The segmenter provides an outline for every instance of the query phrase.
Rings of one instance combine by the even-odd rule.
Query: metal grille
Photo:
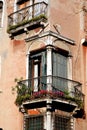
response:
[[[43,130],[43,121],[44,123],[43,116],[41,115],[39,116],[34,116],[27,118],[26,119],[26,130]]]
[[[69,117],[59,116],[60,115],[55,115],[54,128],[54,130],[71,130],[71,121]]]
[[[33,93],[34,91],[32,85],[33,87],[33,81],[36,79],[40,82],[39,85],[40,90],[47,90],[47,86],[49,85],[52,86],[52,90],[54,91],[58,91],[63,92],[64,90],[62,90],[62,87],[57,84],[57,87],[54,83],[53,85],[54,82],[55,80],[55,82],[59,80],[59,81],[63,81],[67,83],[69,86],[68,87],[68,91],[71,97],[76,98],[83,102],[84,104],[84,95],[81,91],[80,88],[82,87],[80,83],[72,80],[56,76],[52,76],[48,75],[50,76],[44,76],[33,78],[28,78],[30,79],[20,81],[18,84],[21,86],[23,85],[24,87],[24,84],[26,88],[32,90]],[[52,83],[50,83],[46,84],[46,81],[48,78],[49,82],[51,78],[53,81]],[[64,89],[67,90],[67,86],[63,86],[66,88]],[[70,87],[71,91],[69,89]],[[61,87],[61,89],[59,88]],[[32,93],[31,94],[32,96]]]
[[[25,21],[32,20],[32,18],[40,17],[42,14],[42,18],[44,14],[46,17],[47,13],[47,4],[44,2],[38,2],[40,3],[36,3],[32,5],[26,7],[16,11],[16,12],[13,13],[8,16],[8,22],[9,26],[16,25],[20,23],[21,22]]]

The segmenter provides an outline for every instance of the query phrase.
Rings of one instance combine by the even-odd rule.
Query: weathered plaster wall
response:
[[[10,40],[8,34],[6,33],[7,27],[7,15],[11,13],[13,10],[14,4],[14,0],[5,0],[6,4],[5,7],[4,24],[3,28],[0,28],[0,71],[0,90],[2,90],[2,93],[0,93],[0,127],[4,130],[22,130],[23,126],[23,119],[22,115],[17,108],[14,103],[16,95],[12,95],[12,86],[14,86],[15,85],[14,80],[15,78],[19,78],[23,76],[25,80],[26,72],[26,45],[24,41],[22,40]],[[85,58],[87,58],[87,49],[82,47],[81,40],[84,36],[83,24],[82,20],[83,15],[81,10],[82,8],[82,1],[84,0],[49,0],[50,5],[49,6],[49,17],[50,29],[56,31],[53,26],[54,25],[59,25],[58,27],[60,34],[72,39],[76,41],[76,46],[72,47],[71,45],[70,49],[72,53],[73,57],[73,66],[72,64],[73,70],[73,77],[74,79],[83,83],[83,91],[86,95],[87,90],[86,89],[86,84],[87,80],[85,77],[87,71],[85,71],[87,63],[86,64]],[[76,121],[75,119],[76,125],[76,129],[74,130],[86,130],[87,128],[87,120],[81,120],[77,119]],[[87,114],[87,105],[85,104],[85,109]],[[85,103],[86,103],[87,99],[87,96],[86,99]]]
[[[12,94],[12,86],[16,85],[15,84],[14,79],[16,78],[25,77],[26,61],[26,54],[25,45],[24,41],[22,41],[10,40],[9,35],[7,33],[7,16],[9,11],[11,14],[11,9],[12,11],[10,4],[13,8],[13,2],[11,1],[5,0],[4,11],[4,21],[3,26],[4,27],[0,28],[0,91],[1,89],[2,93],[0,93],[0,128],[3,128],[3,130],[21,130],[23,127],[23,117],[19,110],[14,103],[16,97],[17,96]]]

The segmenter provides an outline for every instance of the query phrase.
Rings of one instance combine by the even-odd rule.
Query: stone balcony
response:
[[[21,91],[21,94],[19,91],[19,95],[16,100],[16,104],[18,104],[20,100],[19,101],[19,97],[21,98],[22,96],[22,99],[19,105],[21,105],[21,104],[27,109],[33,109],[38,108],[47,107],[48,104],[50,104],[51,111],[53,111],[57,109],[60,110],[68,112],[72,112],[77,108],[78,111],[77,112],[81,110],[84,110],[84,95],[81,91],[81,84],[78,82],[69,79],[61,78],[63,77],[53,76],[44,76],[42,77],[32,78],[27,80],[23,80],[18,82],[18,85]],[[46,83],[47,80],[52,82]],[[82,118],[83,114],[79,116]],[[75,115],[74,115],[75,117],[77,116]]]
[[[22,9],[12,13],[8,16],[8,27],[7,32],[8,32],[10,37],[14,37],[21,34],[26,33],[26,29],[28,32],[28,30],[32,30],[39,27],[43,27],[44,25],[43,23],[47,22],[47,9],[48,5],[44,2],[38,2],[40,3],[36,3],[30,6],[28,6]]]

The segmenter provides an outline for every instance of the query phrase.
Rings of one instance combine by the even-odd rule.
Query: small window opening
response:
[[[71,130],[71,122],[69,117],[59,116],[60,115],[55,115],[55,120],[54,129],[57,130]]]
[[[31,2],[28,0],[23,1],[25,0],[18,0],[17,5],[18,9],[22,9],[30,5],[29,3]]]
[[[30,0],[17,0],[17,4],[21,4],[26,2]]]
[[[1,28],[2,20],[2,15],[3,7],[3,3],[4,2],[0,1],[0,26]]]
[[[26,130],[43,130],[43,126],[44,128],[43,123],[44,122],[43,119],[44,119],[42,115],[40,116],[34,116],[27,118],[26,119]]]

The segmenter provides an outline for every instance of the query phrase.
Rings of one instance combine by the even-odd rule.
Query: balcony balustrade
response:
[[[56,76],[43,76],[41,77],[33,78],[25,80],[23,80],[19,82],[18,83],[18,84],[20,87],[21,90],[23,87],[23,93],[21,93],[21,97],[22,96],[26,95],[27,93],[27,99],[26,96],[24,98],[24,102],[23,102],[27,108],[28,105],[29,109],[32,107],[40,107],[41,103],[42,102],[43,102],[41,107],[45,107],[46,100],[44,99],[50,98],[48,99],[52,99],[52,104],[54,109],[58,109],[67,111],[71,112],[76,107],[83,109],[84,105],[84,95],[81,91],[81,84],[78,82],[68,79]]]
[[[36,3],[30,6],[28,6],[13,13],[8,16],[8,29],[7,31],[8,33],[13,35],[14,36],[22,33],[26,30],[23,29],[27,28],[29,30],[36,28],[42,25],[39,23],[44,22],[48,21],[47,20],[47,4],[44,2],[38,2],[40,3]]]

